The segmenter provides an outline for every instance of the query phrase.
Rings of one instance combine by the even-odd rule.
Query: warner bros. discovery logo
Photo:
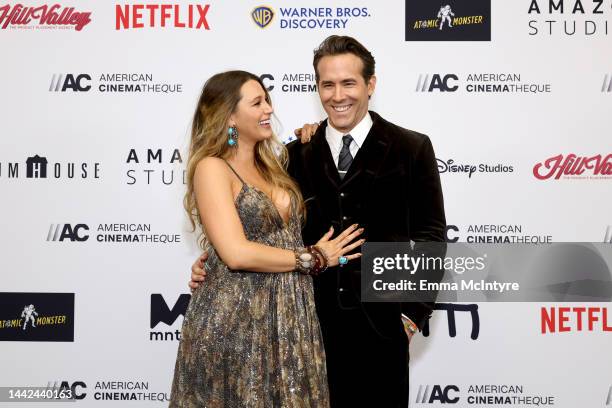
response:
[[[269,26],[273,19],[275,14],[273,8],[266,6],[258,6],[251,12],[251,16],[256,25],[261,28],[265,28]]]

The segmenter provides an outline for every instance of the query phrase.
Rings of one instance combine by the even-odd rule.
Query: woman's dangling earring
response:
[[[238,139],[238,131],[235,125],[232,126],[228,128],[228,144],[233,147],[233,146],[237,145]]]

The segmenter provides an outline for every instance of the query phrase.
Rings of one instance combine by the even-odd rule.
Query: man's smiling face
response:
[[[317,70],[319,77],[318,90],[322,105],[328,116],[330,124],[337,130],[343,133],[348,133],[361,121],[368,111],[369,98],[373,93],[377,77],[373,76],[366,82],[363,76],[363,63],[359,57],[351,53],[323,57],[318,63]]]

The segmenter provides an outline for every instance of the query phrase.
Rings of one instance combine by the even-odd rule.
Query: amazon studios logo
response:
[[[405,0],[405,41],[491,41],[491,7],[490,0],[448,0],[443,3],[418,0]]]
[[[528,0],[527,15],[529,19],[528,24],[528,34],[531,36],[601,38],[609,35],[609,18],[612,5],[609,0],[597,0],[585,1],[575,0],[571,1],[555,0]]]

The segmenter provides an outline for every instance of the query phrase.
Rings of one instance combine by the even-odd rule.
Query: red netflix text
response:
[[[211,5],[175,4],[125,4],[121,5],[116,5],[116,30],[127,29],[150,27],[166,27],[185,28],[210,30],[207,18],[207,14]]]
[[[541,333],[544,334],[548,333],[565,332],[595,331],[612,332],[612,321],[608,321],[608,311],[607,307],[549,307],[551,308],[541,307]]]

